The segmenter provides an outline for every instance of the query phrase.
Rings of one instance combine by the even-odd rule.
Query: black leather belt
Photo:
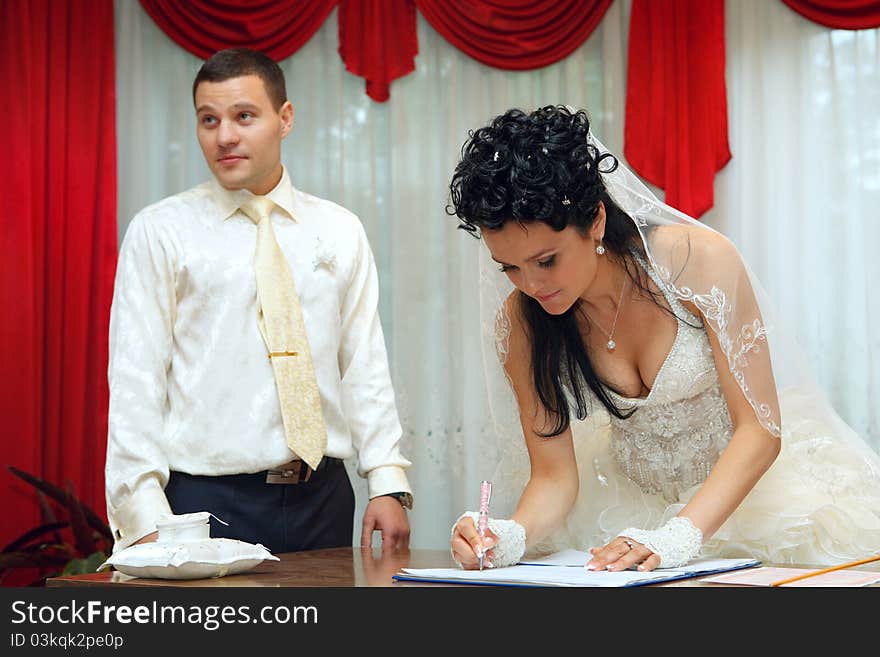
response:
[[[303,482],[308,482],[314,472],[319,472],[334,464],[342,464],[342,459],[327,457],[323,457],[317,468],[313,470],[308,464],[300,459],[295,459],[279,466],[273,469],[267,470],[266,483],[273,484],[297,484]]]

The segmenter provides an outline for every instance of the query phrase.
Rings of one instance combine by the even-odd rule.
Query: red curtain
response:
[[[107,332],[117,249],[114,45],[113,0],[5,0],[0,3],[0,87],[7,92],[6,157],[0,159],[3,217],[0,245],[0,416],[3,422],[3,453],[0,483],[4,504],[0,518],[0,544],[5,544],[37,523],[39,514],[35,490],[6,471],[9,464],[63,486],[69,480],[83,501],[104,516],[104,476],[107,412]]]
[[[724,0],[633,0],[629,40],[624,153],[631,166],[645,179],[665,189],[665,202],[697,218],[713,206],[713,177],[731,158],[728,141],[724,38]]]
[[[319,28],[339,0],[217,0],[140,0],[142,6],[161,29],[180,46],[205,60],[218,50],[231,47],[248,47],[265,53],[276,61],[286,58],[303,46]]]
[[[341,0],[338,13],[339,53],[349,72],[366,79],[366,94],[380,103],[388,100],[390,83],[414,70],[414,59],[418,51],[415,5],[412,0]]]
[[[456,47],[477,60],[494,67],[515,70],[535,69],[562,60],[582,44],[599,23],[613,0],[223,0],[191,0],[183,4],[177,0],[139,0],[145,10],[165,33],[180,46],[203,59],[223,48],[237,46],[254,48],[279,61],[294,53],[308,41],[338,3],[339,53],[348,71],[366,79],[366,94],[381,103],[388,99],[390,82],[412,72],[417,51],[416,6],[439,33]]]
[[[812,21],[831,28],[856,30],[880,27],[880,3],[876,0],[783,0],[791,9]]]
[[[566,57],[581,45],[598,25],[613,0],[415,0],[419,10],[433,28],[453,45],[478,61],[497,68],[513,70],[529,70],[549,65]]]

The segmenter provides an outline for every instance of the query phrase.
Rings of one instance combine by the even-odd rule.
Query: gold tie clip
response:
[[[269,352],[268,357],[270,360],[275,357],[298,356],[298,352],[294,351],[280,351],[276,352]]]

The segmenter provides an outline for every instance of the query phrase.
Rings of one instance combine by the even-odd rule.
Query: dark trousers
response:
[[[231,538],[262,545],[274,553],[326,548],[351,546],[355,503],[354,493],[343,463],[337,459],[329,459],[306,481],[295,484],[266,484],[266,472],[219,476],[200,476],[172,471],[165,492],[174,514],[208,511],[229,524],[224,525],[211,518],[210,525],[211,537]]]

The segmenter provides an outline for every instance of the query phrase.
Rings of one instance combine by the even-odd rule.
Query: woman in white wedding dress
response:
[[[699,556],[751,556],[772,563],[834,564],[880,553],[880,457],[839,418],[812,381],[759,283],[728,239],[659,201],[591,135],[586,113],[550,106],[528,113],[513,109],[469,135],[451,183],[451,208],[465,230],[482,237],[494,267],[481,271],[483,326],[492,354],[483,362],[502,456],[494,475],[493,516],[483,540],[477,533],[474,511],[463,514],[452,529],[453,558],[465,568],[474,568],[483,549],[491,566],[515,564],[525,553],[545,553],[569,547],[593,552],[587,567],[612,570],[677,566]]]

